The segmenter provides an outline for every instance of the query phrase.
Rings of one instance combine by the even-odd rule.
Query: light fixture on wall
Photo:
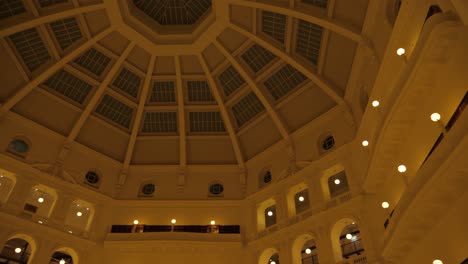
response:
[[[371,103],[374,108],[378,107],[380,104],[381,103],[377,100],[373,100],[375,101],[371,101],[373,102]]]
[[[339,185],[341,181],[339,179],[335,179],[334,182],[336,185]]]
[[[302,196],[299,196],[298,199],[301,203],[302,202],[306,199]]]
[[[210,223],[211,225],[215,225],[217,223],[213,220],[211,220]]]
[[[136,220],[136,218],[133,222],[134,225],[138,225],[139,224],[139,220]]]
[[[273,216],[273,211],[268,211],[267,214],[269,216]]]
[[[433,261],[433,264],[443,264],[443,262],[441,260],[437,259]]]
[[[40,203],[43,203],[45,199],[42,197],[40,197],[36,200]]]
[[[346,237],[349,241],[350,240],[353,238],[352,234],[348,233],[347,235],[346,233]]]
[[[307,248],[305,251],[306,254],[311,254],[311,252],[312,252],[310,248]]]
[[[82,212],[78,211],[76,214],[76,216],[80,217],[84,214]]]
[[[276,262],[272,260],[270,260],[270,264],[276,264]]]
[[[406,52],[407,51],[403,48],[398,48],[396,52],[398,56],[401,56],[405,54]]]
[[[59,262],[59,264],[66,264],[66,261],[63,259],[62,258]]]
[[[171,223],[174,224],[176,224],[177,220],[176,222],[176,219],[171,219]]]
[[[436,122],[440,120],[441,119],[441,115],[439,113],[435,112],[436,113],[432,113],[430,117],[433,122]]]
[[[362,142],[362,146],[367,147],[369,144],[370,143],[366,140],[363,140]]]
[[[74,233],[70,230],[69,229],[68,233],[72,234]]]
[[[39,220],[38,221],[39,224],[43,224],[43,221]]]
[[[22,252],[22,249],[18,247],[16,248],[15,249],[15,253],[19,254],[20,253]]]
[[[389,208],[389,203],[385,201],[383,202],[382,202],[381,206],[382,204],[382,208],[386,209]]]
[[[407,169],[405,165],[399,165],[398,168],[397,168],[400,173],[402,173],[406,172]]]

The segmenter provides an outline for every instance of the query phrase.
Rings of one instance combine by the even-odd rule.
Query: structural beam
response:
[[[215,40],[214,44],[228,60],[244,79],[248,84],[261,102],[277,127],[280,133],[285,140],[290,143],[291,142],[288,130],[286,126],[276,111],[273,106],[263,93],[255,82],[245,70],[239,63],[231,54],[219,41]]]
[[[111,82],[117,73],[123,63],[135,45],[135,43],[131,41],[121,55],[112,67],[92,97],[84,110],[81,114],[67,138],[67,143],[73,142],[76,138],[81,129],[93,110],[96,106],[100,98],[101,98],[110,82]]]
[[[36,87],[40,84],[45,81],[56,72],[78,56],[97,42],[106,36],[114,29],[110,27],[101,32],[91,39],[82,45],[75,49],[58,61],[53,65],[33,79],[10,98],[1,106],[0,111],[0,116],[6,113],[21,100],[26,96]]]
[[[307,12],[294,8],[283,6],[278,6],[272,3],[265,3],[253,1],[243,0],[231,0],[231,4],[249,7],[268,11],[294,17],[320,26],[357,42],[363,41],[363,37],[358,29],[351,28],[343,24],[337,22],[323,14],[315,11],[313,15],[308,10]]]
[[[187,164],[186,131],[185,122],[184,95],[183,91],[182,74],[181,69],[180,56],[176,55],[175,58],[176,80],[177,97],[178,113],[179,140],[179,159],[181,168],[185,168]]]
[[[293,57],[269,42],[234,24],[230,24],[230,28],[242,34],[249,39],[266,48],[278,57],[295,68],[303,74],[312,81],[315,85],[321,89],[339,105],[347,107],[345,102],[342,96],[341,97],[342,92],[335,88],[330,85],[324,78],[314,73],[301,63],[293,58]]]
[[[104,4],[100,3],[98,4],[93,4],[81,7],[74,8],[59,12],[34,18],[34,19],[26,21],[22,23],[10,26],[0,30],[0,38],[34,27],[69,17],[84,13],[91,12],[99,10],[104,9]]]
[[[204,71],[206,76],[213,95],[218,105],[221,114],[223,119],[233,147],[237,162],[241,168],[245,168],[244,159],[240,147],[232,122],[228,113],[227,108],[223,101],[223,99],[221,95],[211,72],[201,52],[198,56],[201,65]]]

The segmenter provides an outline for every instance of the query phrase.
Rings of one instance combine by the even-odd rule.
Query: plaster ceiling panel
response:
[[[210,44],[203,52],[202,54],[205,60],[211,70],[213,70],[225,60],[225,59],[221,52],[212,44]]]
[[[29,94],[13,108],[13,111],[33,121],[65,136],[67,136],[80,114],[80,111],[66,103],[65,103],[60,99],[44,91],[36,91],[34,90]]]
[[[231,142],[229,136],[206,136],[202,137],[189,137],[187,140],[187,156],[189,164],[237,164],[236,159],[233,151]]]
[[[220,42],[228,51],[233,52],[237,50],[247,39],[246,37],[236,31],[233,30],[229,28],[222,33],[217,37]]]
[[[356,0],[352,1],[346,0],[336,0],[334,10],[334,17],[339,21],[352,26],[360,30],[364,22],[367,10],[369,0]]]
[[[78,142],[94,150],[114,159],[118,161],[123,162],[125,154],[128,144],[129,136],[111,125],[91,115],[83,126],[76,140]]]
[[[270,146],[281,140],[281,136],[276,126],[270,117],[267,117],[249,127],[238,136],[240,145],[244,152],[245,158],[249,159],[253,157],[263,151]]]
[[[294,131],[316,118],[330,109],[335,105],[334,101],[327,96],[323,91],[316,87],[310,84],[307,84],[308,87],[301,93],[288,100],[284,102],[279,109],[281,116],[283,116],[286,123],[289,128]]]
[[[3,46],[0,50],[0,80],[2,80],[2,86],[0,90],[0,102],[3,102],[11,96],[15,91],[24,86],[26,82],[24,80],[20,72],[17,68],[14,61],[7,51]]]
[[[172,164],[179,164],[179,137],[170,137],[164,136],[162,137],[154,137],[150,139],[141,139],[136,141],[131,163],[135,165],[146,165],[163,164],[167,165]]]
[[[346,88],[354,58],[356,48],[356,44],[355,42],[340,35],[335,33],[331,33],[329,38],[325,60],[324,66],[323,73],[326,79],[339,88],[344,91]]]
[[[116,54],[121,54],[125,49],[128,44],[129,41],[124,36],[119,33],[115,31],[109,34],[101,40],[99,41],[99,45],[100,44],[109,50],[115,53]]]
[[[156,75],[175,75],[175,58],[172,56],[158,56],[156,59],[154,71],[153,73]]]
[[[151,55],[145,51],[145,50],[138,46],[135,46],[127,58],[127,61],[142,71],[146,73],[146,72],[149,62]]]
[[[191,55],[189,56],[182,56],[180,57],[181,69],[182,74],[202,74],[204,73],[197,56]]]
[[[247,7],[234,5],[230,5],[230,18],[231,22],[248,30],[251,31],[253,27],[253,21],[254,17],[253,15],[255,11],[254,9]]]
[[[110,26],[110,22],[106,11],[104,10],[99,10],[97,11],[90,12],[84,14],[90,33],[94,36]]]

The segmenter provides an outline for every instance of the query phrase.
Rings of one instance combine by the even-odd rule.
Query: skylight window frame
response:
[[[320,44],[319,51],[317,59],[317,64],[315,64],[308,58],[297,52],[298,40],[299,28],[299,24],[301,19],[294,19],[292,39],[291,52],[294,58],[308,65],[313,69],[318,71],[323,65],[326,54],[327,49],[326,48],[328,44],[329,32],[328,28],[322,27]],[[307,21],[304,21],[308,23],[313,24]]]
[[[234,66],[229,63],[228,63],[218,71],[217,72],[214,79],[215,79],[216,86],[219,87],[219,90],[223,97],[223,98],[228,99],[234,97],[236,97],[240,92],[244,90],[244,88],[248,86],[247,82],[237,70]],[[219,78],[220,75],[227,71],[231,66],[243,80],[243,83],[241,84],[229,94],[226,93],[224,86]]]
[[[288,36],[288,27],[287,27],[289,19],[293,19],[290,16],[270,11],[265,10],[261,10],[259,9],[256,14],[257,24],[257,35],[258,35],[264,39],[265,39],[272,42],[270,43],[282,49],[285,47]],[[285,16],[284,34],[283,41],[281,41],[274,37],[268,34],[263,31],[263,12],[267,12]]]
[[[179,129],[178,111],[176,110],[166,110],[168,111],[160,110],[151,110],[147,109],[143,114],[141,123],[139,128],[139,132],[141,135],[148,136],[178,136],[180,128]],[[145,131],[144,128],[146,123],[145,122],[148,113],[170,113],[175,116],[174,122],[175,126],[175,131],[160,131],[162,132],[156,131]]]
[[[227,131],[225,122],[221,113],[218,109],[206,109],[201,110],[187,110],[186,113],[186,125],[188,133],[192,135],[223,135],[227,134]],[[192,117],[191,113],[204,113],[202,112],[209,113],[218,113],[218,115],[219,119],[223,126],[224,130],[220,131],[193,131],[192,128],[192,121],[191,117]]]
[[[126,132],[130,132],[135,121],[136,111],[135,107],[131,106],[130,106],[121,100],[121,98],[116,97],[114,94],[110,93],[106,92],[108,93],[104,93],[94,108],[92,112],[93,116],[95,116],[109,124]],[[132,109],[132,115],[129,120],[129,124],[128,127],[123,126],[122,124],[118,123],[110,118],[98,112],[97,111],[97,110],[106,96],[108,96],[118,101],[123,104]]]
[[[112,67],[113,64],[117,61],[118,57],[112,52],[108,50],[100,45],[96,43],[96,44],[87,49],[81,53],[69,63],[71,65],[76,69],[82,72],[96,80],[102,81]],[[110,59],[110,60],[105,68],[99,76],[84,67],[77,63],[75,61],[80,57],[92,49],[96,50],[105,56]]]
[[[255,76],[257,77],[261,76],[277,63],[280,59],[280,58],[266,48],[259,44],[254,42],[252,42],[239,52],[238,59],[237,61],[243,66],[243,68],[249,72],[251,76]],[[257,46],[264,49],[272,55],[273,55],[273,58],[266,64],[256,72],[251,67],[249,63],[245,60],[244,56],[252,47]]]
[[[121,65],[121,66],[112,80],[109,84],[109,87],[116,92],[123,96],[124,96],[135,103],[138,103],[142,94],[142,89],[144,84],[145,76],[140,70],[129,63],[125,62]],[[114,83],[117,79],[124,68],[128,71],[140,78],[140,82],[139,85],[137,89],[137,93],[136,97],[134,97],[115,85]],[[152,91],[148,91],[149,94]]]
[[[216,105],[216,100],[213,94],[212,89],[207,79],[203,78],[185,78],[182,80],[183,82],[184,98],[185,104],[190,105]],[[194,101],[190,100],[189,95],[189,87],[188,83],[193,81],[194,82],[205,82],[207,86],[208,90],[211,95],[212,100],[210,101]]]
[[[177,79],[175,75],[170,75],[168,76],[153,76],[150,85],[148,92],[148,95],[146,101],[146,105],[151,106],[177,106],[178,104],[177,83]],[[171,82],[173,83],[174,91],[174,101],[169,102],[159,101],[152,101],[152,98],[153,88],[156,82]]]
[[[54,45],[54,46],[61,56],[75,49],[87,41],[88,39],[86,35],[86,31],[87,29],[85,24],[84,24],[82,19],[78,16],[69,16],[71,17],[67,17],[60,19],[52,21],[46,24],[45,27]],[[77,24],[81,34],[81,38],[77,40],[72,43],[68,47],[62,48],[55,34],[51,24],[58,21],[68,19],[70,18],[74,18]],[[49,7],[46,8],[48,8],[55,7],[53,6]]]

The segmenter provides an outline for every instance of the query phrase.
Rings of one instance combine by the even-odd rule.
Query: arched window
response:
[[[265,209],[264,213],[265,219],[265,227],[267,228],[270,226],[275,225],[277,220],[276,215],[276,206],[274,205],[271,206]]]
[[[23,158],[26,156],[30,149],[30,144],[27,139],[23,138],[15,138],[8,144],[7,151],[10,153]]]
[[[65,222],[68,228],[69,228],[68,233],[81,233],[88,230],[90,226],[92,219],[94,215],[94,211],[92,206],[90,203],[80,200],[74,200],[71,205],[66,216]]]
[[[89,170],[85,175],[85,181],[84,181],[86,184],[95,188],[99,188],[101,182],[101,178],[100,173],[99,173],[95,170]]]
[[[12,174],[5,172],[0,172],[0,204],[5,203],[7,202],[10,195],[14,187],[16,182],[16,178]]]
[[[23,212],[29,215],[34,215],[42,221],[46,220],[50,215],[54,207],[57,200],[57,194],[55,190],[49,187],[42,185],[37,185],[32,188],[26,200],[23,210]]]
[[[151,182],[146,182],[142,184],[141,184],[139,192],[139,196],[142,197],[153,197],[155,192],[156,188],[155,184]]]
[[[213,183],[209,185],[209,190],[208,188],[209,194],[209,196],[222,196],[222,195],[224,191],[224,186],[220,183]]]
[[[269,249],[265,249],[260,255],[258,261],[259,264],[279,264],[279,257],[278,250],[274,248],[267,248]]]
[[[347,259],[354,255],[360,255],[364,250],[363,246],[361,242],[361,235],[359,230],[357,227],[356,223],[353,222],[345,227],[342,231],[339,238],[340,239],[340,243],[342,255],[343,259]]]
[[[8,261],[3,263],[27,264],[32,255],[33,249],[29,242],[23,239],[19,238],[13,238],[8,240],[2,250],[0,254],[0,260],[6,260]]]
[[[279,255],[280,254],[276,253],[272,255],[268,261],[268,264],[277,264],[281,263],[279,261]]]
[[[74,264],[73,259],[74,258],[67,253],[66,252],[56,251],[52,256],[50,260],[49,264]]]
[[[259,188],[261,188],[271,183],[272,179],[272,174],[270,169],[263,169],[259,174],[259,179],[258,177],[259,183]]]
[[[301,264],[318,264],[318,256],[316,244],[314,239],[310,239],[304,244],[301,250]]]
[[[322,134],[319,138],[318,142],[317,142],[319,150],[319,153],[322,154],[327,152],[333,149],[335,145],[335,139],[331,133],[327,132],[327,133]]]
[[[309,198],[308,189],[305,189],[295,194],[294,198],[295,204],[295,208],[296,214],[299,214],[309,209],[310,205]]]
[[[330,198],[333,199],[336,197],[348,192],[349,191],[349,187],[345,171],[342,171],[328,178],[328,187],[330,195]]]

